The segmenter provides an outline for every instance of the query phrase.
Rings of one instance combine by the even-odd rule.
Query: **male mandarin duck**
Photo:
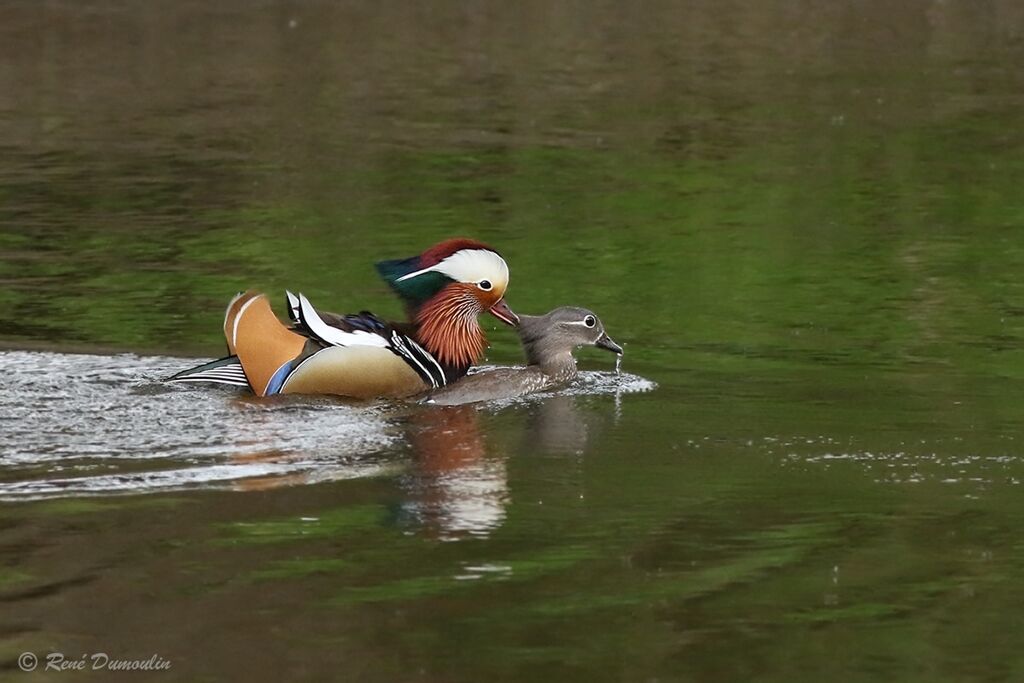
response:
[[[471,374],[453,385],[441,388],[429,397],[428,402],[440,405],[456,405],[486,400],[511,398],[554,388],[569,382],[577,377],[577,365],[572,351],[581,346],[594,346],[608,350],[621,356],[624,350],[608,336],[601,321],[592,311],[577,307],[560,307],[542,316],[520,316],[518,331],[528,362],[526,368],[495,368]]]
[[[230,302],[223,322],[229,356],[174,375],[168,381],[221,383],[248,387],[259,396],[279,394],[332,394],[356,398],[407,397],[444,386],[464,376],[471,365],[479,360],[488,344],[476,317],[486,311],[512,327],[520,321],[503,299],[510,278],[506,262],[493,248],[472,239],[454,239],[439,243],[418,256],[376,263],[377,270],[404,302],[411,320],[404,323],[385,321],[368,312],[346,315],[317,312],[304,295],[286,294],[291,326],[283,325],[275,315],[265,295],[254,292],[241,293]]]

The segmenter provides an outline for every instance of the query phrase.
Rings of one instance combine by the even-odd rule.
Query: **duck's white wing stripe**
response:
[[[249,386],[245,373],[241,365],[233,358],[223,359],[181,372],[166,381],[172,382],[210,382],[245,387]]]
[[[318,314],[304,295],[298,294],[298,313],[300,321],[312,334],[325,343],[336,346],[374,346],[386,348],[389,346],[387,339],[377,334],[360,330],[349,332],[327,325]]]
[[[244,371],[239,367],[237,369],[231,368],[214,369],[205,371],[201,374],[205,376],[212,377],[237,378],[244,379],[245,377]]]
[[[180,378],[172,381],[179,383],[208,383],[221,384],[239,387],[249,387],[248,381],[228,378],[218,378],[210,377],[194,376]]]
[[[209,383],[222,384],[240,387],[250,387],[246,379],[226,378],[207,376],[190,376],[172,380],[176,383]]]
[[[396,331],[392,332],[391,344],[392,350],[396,352],[402,358],[416,366],[420,375],[429,379],[433,388],[438,388],[438,383],[437,378],[412,354],[406,346],[402,336]],[[415,343],[410,340],[411,343]]]
[[[286,290],[286,294],[288,310],[288,314],[291,321],[295,323],[300,321],[299,309],[300,303],[298,297],[291,292]]]
[[[235,316],[233,325],[231,343],[232,348],[237,345],[237,335],[239,324],[247,308],[260,297],[255,296],[246,301]]]
[[[232,308],[238,299],[242,297],[244,294],[243,292],[239,292],[232,298],[225,310],[224,320],[223,327],[226,331],[227,327],[228,316]]]
[[[445,386],[447,383],[447,378],[441,366],[433,356],[414,340],[407,337],[409,344],[419,353],[420,357],[427,360],[436,368],[438,381],[435,382],[435,386]],[[433,376],[433,372],[429,373]]]

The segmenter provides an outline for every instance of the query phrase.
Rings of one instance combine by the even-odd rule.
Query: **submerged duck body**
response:
[[[388,322],[366,311],[357,314],[339,315],[317,311],[304,295],[286,294],[290,325],[283,324],[273,312],[265,295],[255,292],[240,294],[229,304],[223,325],[229,356],[178,374],[169,379],[176,382],[214,382],[248,387],[259,396],[282,394],[331,394],[357,398],[406,397],[443,387],[464,376],[486,347],[486,340],[476,317],[486,311],[512,326],[519,320],[503,300],[509,277],[507,264],[495,250],[477,241],[463,239],[441,242],[417,257],[377,263],[378,271],[405,303],[410,320],[406,322]]]
[[[575,379],[578,374],[574,350],[582,346],[595,346],[622,355],[623,349],[608,336],[601,321],[591,310],[577,307],[561,307],[541,316],[521,316],[518,331],[528,363],[527,367],[495,368],[471,374],[448,386],[439,389],[431,394],[428,401],[440,405],[455,405],[490,400],[512,398],[559,387]]]

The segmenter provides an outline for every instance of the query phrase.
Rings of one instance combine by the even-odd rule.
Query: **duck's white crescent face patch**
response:
[[[485,280],[490,282],[494,290],[502,292],[507,288],[509,277],[509,272],[506,262],[499,255],[492,251],[483,249],[464,249],[454,253],[433,266],[402,276],[398,281],[406,280],[428,272],[439,272],[459,282],[475,284]]]

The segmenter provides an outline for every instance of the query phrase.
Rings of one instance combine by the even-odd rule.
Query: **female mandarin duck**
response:
[[[259,397],[277,394],[332,394],[357,398],[406,397],[445,386],[466,374],[470,366],[480,359],[487,343],[476,317],[486,311],[513,327],[519,320],[503,299],[510,278],[507,264],[493,248],[474,240],[456,239],[439,243],[418,256],[377,263],[377,270],[407,305],[410,323],[386,322],[366,311],[348,316],[317,312],[305,296],[286,293],[291,327],[277,320],[264,294],[249,292],[236,296],[227,308],[223,326],[230,356],[174,375],[169,381],[212,382],[250,387]]]
[[[573,351],[580,346],[594,346],[608,350],[621,356],[624,350],[608,336],[600,319],[591,310],[575,307],[560,307],[542,316],[521,316],[518,331],[527,359],[528,366],[517,368],[497,368],[481,371],[466,377],[453,385],[441,388],[429,396],[428,402],[440,405],[456,405],[487,400],[511,398],[554,388],[574,380],[578,375]]]

